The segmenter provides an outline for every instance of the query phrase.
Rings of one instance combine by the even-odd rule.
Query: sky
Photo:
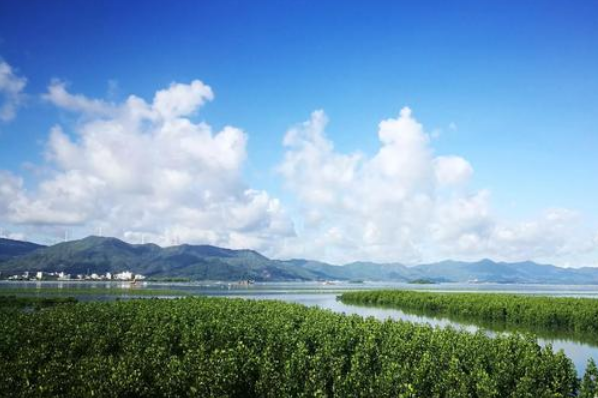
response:
[[[293,1],[109,2],[62,1],[0,1],[0,235],[48,244],[93,234],[118,237],[132,243],[153,242],[163,245],[191,243],[255,249],[273,258],[307,258],[339,264],[358,260],[412,264],[451,259],[465,260],[534,261],[572,267],[598,266],[598,23],[597,1],[419,1]]]

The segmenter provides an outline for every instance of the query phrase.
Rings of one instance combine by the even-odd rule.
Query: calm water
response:
[[[389,288],[429,291],[462,292],[494,292],[553,296],[598,298],[598,286],[566,285],[515,285],[493,284],[457,284],[413,285],[401,283],[373,283],[355,284],[343,283],[325,284],[313,282],[289,283],[258,283],[246,286],[224,283],[148,283],[133,288],[127,284],[111,282],[0,282],[0,289],[8,288],[38,289],[41,295],[44,288],[66,288],[70,289],[83,288],[109,289],[113,292],[122,290],[124,295],[129,297],[134,296],[135,289],[157,289],[182,290],[195,295],[230,297],[240,297],[252,299],[278,300],[323,308],[339,313],[354,314],[366,317],[371,316],[381,320],[391,319],[442,327],[452,327],[473,332],[482,329],[478,326],[454,321],[446,318],[411,314],[395,309],[367,307],[344,304],[337,300],[338,295],[344,291]],[[563,350],[574,363],[579,373],[583,373],[588,359],[593,358],[598,361],[598,346],[580,342],[567,338],[547,338],[541,337],[537,339],[541,345],[551,344],[554,350]],[[95,294],[81,297],[81,299],[102,300],[114,299],[121,296],[112,294]],[[491,335],[497,334],[496,330],[483,329]]]

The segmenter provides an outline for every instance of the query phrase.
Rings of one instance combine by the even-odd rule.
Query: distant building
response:
[[[59,274],[58,272],[58,279],[61,280],[69,280],[70,278],[70,274],[65,274],[64,272],[60,272]]]
[[[95,281],[102,280],[111,280],[134,281],[147,279],[143,274],[135,274],[130,271],[124,271],[116,274],[108,272],[105,274],[91,273],[93,274],[78,274],[73,277],[77,280],[91,280]],[[72,280],[71,275],[64,272],[48,272],[38,271],[34,273],[27,271],[20,275],[13,275],[4,277],[10,280]]]
[[[123,271],[125,272],[118,273],[114,275],[114,279],[121,280],[132,280],[133,278],[133,273],[129,271]]]

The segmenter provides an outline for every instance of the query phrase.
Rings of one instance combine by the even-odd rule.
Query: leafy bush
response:
[[[570,397],[577,392],[579,382],[572,363],[562,352],[554,353],[550,347],[541,348],[530,336],[511,335],[490,338],[481,333],[473,334],[452,329],[439,329],[402,322],[386,321],[344,315],[282,302],[208,298],[184,298],[172,300],[147,299],[116,302],[81,303],[29,313],[0,311],[0,396],[22,397],[314,397]]]
[[[371,305],[382,305],[407,310],[423,311],[440,315],[451,315],[466,319],[486,321],[511,325],[528,326],[532,328],[542,328],[565,331],[590,335],[598,336],[598,300],[585,298],[546,297],[509,294],[487,293],[438,293],[391,290],[378,290],[374,291],[348,292],[341,295],[340,299],[344,302],[349,303]]]

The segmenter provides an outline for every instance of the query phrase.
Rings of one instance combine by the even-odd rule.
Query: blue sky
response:
[[[118,105],[134,94],[150,103],[156,91],[169,87],[172,82],[187,84],[196,79],[211,87],[215,98],[185,117],[195,123],[204,121],[212,125],[214,134],[228,125],[242,129],[246,137],[246,158],[237,171],[236,196],[240,186],[267,193],[269,200],[277,201],[295,228],[283,238],[268,230],[229,227],[216,232],[202,225],[203,234],[179,231],[185,240],[259,248],[281,258],[299,255],[339,262],[357,259],[423,261],[444,257],[473,258],[485,256],[506,260],[531,259],[569,265],[598,265],[598,186],[594,183],[598,169],[598,128],[595,120],[598,110],[598,4],[592,1],[517,2],[513,1],[335,2],[330,1],[256,2],[143,2],[143,6],[118,2],[37,2],[0,3],[0,58],[11,67],[11,76],[26,79],[14,117],[0,122],[0,169],[19,179],[31,210],[41,183],[69,170],[48,160],[47,144],[51,127],[60,125],[75,143],[81,143],[81,130],[91,117],[43,96],[53,81],[65,82],[68,92]],[[394,220],[396,229],[406,224],[419,232],[391,233],[392,225],[378,225],[383,216],[367,217],[353,209],[335,212],[315,226],[306,221],[311,213],[330,213],[326,207],[305,192],[318,190],[313,176],[279,172],[289,154],[298,154],[303,146],[282,146],[286,131],[309,119],[312,111],[323,109],[329,122],[322,134],[335,148],[320,165],[333,167],[330,159],[360,153],[363,159],[356,169],[356,185],[367,185],[366,169],[381,148],[377,127],[381,120],[397,117],[406,105],[423,127],[432,156],[454,155],[466,160],[473,170],[464,186],[433,189],[432,202],[471,198],[483,191],[490,195],[477,221],[432,243],[424,238],[426,229],[443,223],[432,216],[409,222],[402,209]],[[55,221],[18,218],[7,209],[0,222],[4,229],[39,240],[67,227],[82,235],[105,220],[95,211],[67,226]],[[529,222],[539,229],[551,227],[543,223],[547,213],[564,211],[576,224],[555,226],[553,230],[580,231],[574,245],[563,236],[541,243],[536,235],[490,242],[499,231],[523,231]],[[344,235],[323,248],[317,245],[323,234],[355,228],[364,230],[368,225],[380,232],[380,243]],[[487,242],[472,251],[451,249],[466,235]],[[137,232],[157,237],[158,226],[147,224],[125,235],[134,241]],[[331,196],[343,197],[352,186],[341,185]],[[177,228],[171,219],[159,219],[160,228]],[[404,255],[403,242],[408,241],[414,255]],[[386,212],[405,203],[387,202]],[[268,249],[283,239],[285,248]],[[526,252],[523,247],[536,244],[542,247]],[[121,236],[126,228],[119,226],[113,233]],[[231,231],[245,236],[231,239]],[[423,212],[438,213],[438,206]],[[384,184],[402,183],[391,179]]]

